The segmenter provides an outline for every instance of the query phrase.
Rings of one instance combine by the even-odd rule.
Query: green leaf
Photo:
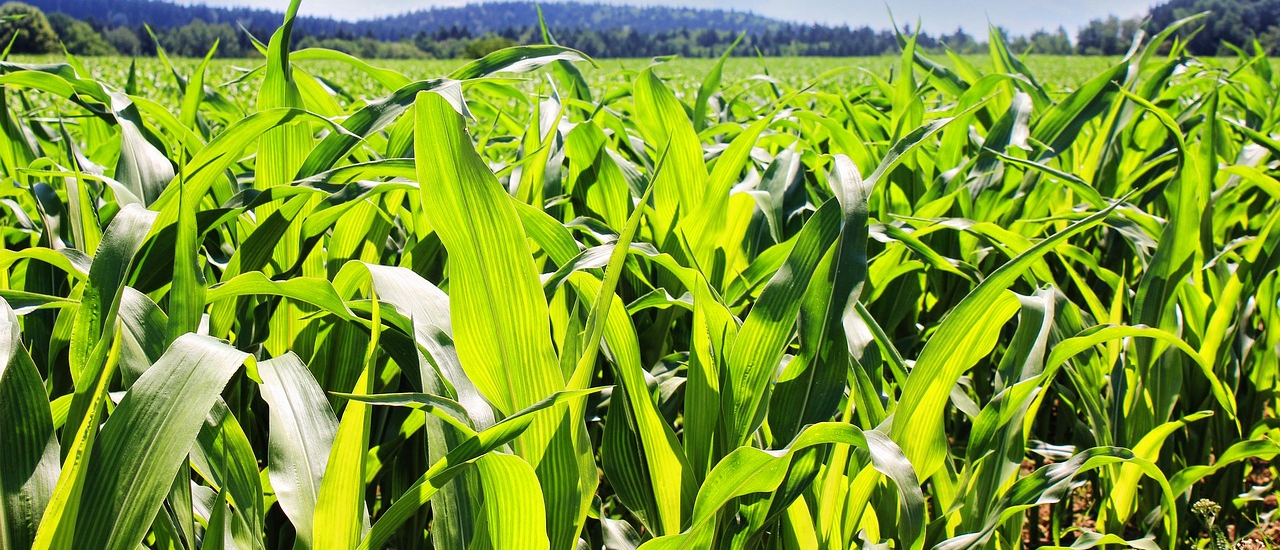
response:
[[[0,299],[0,464],[4,464],[0,471],[0,546],[16,550],[26,550],[32,547],[41,518],[52,496],[59,472],[59,446],[55,435],[48,397],[37,369],[21,342],[20,328],[17,317],[4,299]]]
[[[633,85],[636,110],[634,119],[647,145],[656,154],[665,158],[666,168],[655,176],[654,206],[656,215],[650,220],[654,227],[656,243],[662,250],[671,252],[668,241],[678,218],[696,215],[707,196],[704,192],[708,176],[701,145],[683,106],[668,87],[656,76],[650,67],[640,73]],[[690,233],[686,235],[696,251],[704,235]]]
[[[234,543],[230,522],[227,517],[231,514],[227,506],[226,491],[219,492],[209,519],[204,538],[200,546],[201,550],[234,550],[238,547]]]
[[[476,460],[475,467],[485,492],[481,522],[485,527],[486,541],[476,544],[488,544],[487,548],[521,550],[547,550],[550,544],[545,530],[546,520],[542,495],[535,472],[524,460],[512,455],[491,453]]]
[[[338,422],[323,391],[309,370],[295,354],[290,354],[260,363],[258,367],[262,380],[262,396],[269,408],[270,437],[267,470],[279,504],[295,529],[299,548],[309,548],[313,537],[313,520],[321,483],[338,428]]]
[[[325,468],[321,475],[315,506],[314,524],[322,526],[318,531],[313,526],[314,547],[321,550],[348,550],[355,547],[368,529],[368,513],[366,509],[364,479],[370,439],[372,418],[369,404],[353,400],[346,407],[338,424]],[[372,395],[377,374],[378,349],[382,324],[379,302],[375,293],[371,295],[372,311],[372,328],[364,363],[365,367],[353,390],[354,395]]]
[[[508,415],[566,387],[552,344],[547,307],[513,202],[472,146],[460,114],[439,93],[423,92],[418,95],[415,145],[424,214],[449,253],[451,313],[457,351],[463,367],[482,394],[501,412]],[[556,548],[568,547],[576,538],[586,511],[585,487],[597,474],[577,461],[573,442],[582,426],[568,424],[568,418],[545,417],[514,443],[515,452],[538,470],[548,502],[548,528]],[[543,469],[544,456],[550,461]]]
[[[844,381],[849,368],[860,368],[850,362],[843,321],[861,294],[867,272],[867,251],[870,186],[861,177],[852,161],[843,155],[834,157],[832,174],[828,178],[843,212],[839,236],[818,267],[801,304],[799,326],[800,352],[781,373],[769,405],[769,425],[775,441],[789,440],[797,435],[803,426],[833,418],[844,391]]]
[[[121,147],[119,159],[115,167],[114,178],[123,184],[148,205],[158,199],[175,174],[174,166],[162,151],[148,139],[145,128],[137,109],[123,93],[113,92],[111,95],[112,107],[121,130]]]
[[[774,491],[783,480],[797,452],[817,445],[838,443],[866,450],[876,470],[893,480],[897,488],[901,511],[899,532],[903,533],[902,543],[908,548],[919,550],[924,542],[925,502],[915,474],[903,454],[888,438],[876,431],[864,432],[851,425],[835,423],[821,423],[806,427],[787,448],[771,451],[742,447],[729,454],[712,470],[699,493],[691,527],[681,534],[655,538],[640,547],[645,550],[688,549],[709,547],[718,511],[734,498],[755,493]]]
[[[460,114],[440,95],[426,91],[418,95],[416,148],[425,215],[450,253],[450,299],[456,345],[464,369],[483,394],[504,414],[510,414],[553,393],[565,385],[551,344],[546,304],[521,227],[510,199],[471,145]]]
[[[1069,237],[1100,223],[1114,209],[1115,205],[1087,217],[1041,241],[992,273],[951,310],[925,345],[902,391],[889,434],[902,448],[922,479],[928,479],[940,468],[947,452],[943,423],[943,411],[949,400],[950,393],[959,377],[992,348],[999,328],[1013,313],[1017,303],[1006,292],[1023,271]]]
[[[1090,120],[1105,111],[1111,103],[1113,97],[1118,91],[1117,83],[1129,69],[1129,61],[1125,60],[1106,71],[1090,79],[1065,98],[1051,107],[1031,124],[1031,137],[1034,141],[1045,144],[1047,148],[1037,157],[1040,162],[1061,154],[1075,141],[1078,134]]]
[[[729,355],[728,370],[721,400],[722,415],[733,438],[732,445],[740,445],[746,442],[763,419],[760,415],[768,384],[776,374],[786,346],[790,340],[803,297],[822,258],[838,237],[841,211],[839,201],[831,200],[818,209],[803,228],[793,249],[785,262],[768,283],[744,323]]]
[[[1169,481],[1174,495],[1185,495],[1194,484],[1222,469],[1250,458],[1258,458],[1264,460],[1272,460],[1280,451],[1280,445],[1270,439],[1263,438],[1239,441],[1233,444],[1217,458],[1212,465],[1191,466],[1183,469],[1176,473]]]
[[[692,115],[695,132],[701,132],[706,126],[707,111],[710,98],[720,87],[724,64],[730,56],[733,50],[741,41],[745,37],[745,33],[741,33],[736,40],[726,48],[718,60],[707,73],[699,87]]]
[[[1130,450],[1114,447],[1096,447],[1075,454],[1069,460],[1045,466],[1015,482],[1005,493],[995,507],[996,513],[988,517],[983,530],[953,537],[934,547],[939,550],[964,550],[985,548],[997,525],[1015,515],[1038,505],[1056,503],[1070,495],[1076,477],[1096,468],[1119,463],[1136,466],[1160,485],[1166,506],[1173,506],[1173,496],[1166,478],[1152,463],[1135,456]],[[1170,532],[1177,533],[1177,514],[1164,514],[1166,524],[1171,527]],[[1169,535],[1171,544],[1174,535]]]
[[[552,45],[531,45],[507,48],[495,51],[450,73],[449,78],[456,80],[465,80],[484,77],[500,72],[527,72],[557,61],[591,61],[586,55],[573,49]]]
[[[539,412],[555,408],[569,400],[583,397],[600,390],[598,389],[559,392],[507,418],[491,427],[471,436],[434,464],[382,514],[360,543],[358,550],[369,550],[375,548],[383,548],[394,532],[420,508],[428,503],[441,487],[462,472],[464,467],[517,438],[534,423]],[[353,396],[352,400],[367,400],[372,403],[376,403],[374,396]]]
[[[72,328],[70,354],[73,378],[76,382],[76,390],[68,418],[70,426],[80,426],[90,411],[96,392],[103,383],[101,379],[108,346],[116,330],[116,321],[121,299],[133,261],[156,217],[155,213],[130,204],[120,211],[108,226],[93,262]],[[64,430],[63,449],[71,447],[70,442],[75,430]]]
[[[142,542],[180,466],[195,443],[201,424],[229,379],[249,359],[249,355],[208,337],[188,334],[177,339],[159,360],[137,380],[105,423],[95,443],[89,461],[94,473],[84,482],[83,499],[90,504],[80,506],[74,539],[76,547],[133,550]]]
[[[171,342],[182,334],[197,331],[204,310],[206,288],[200,259],[202,251],[196,220],[196,205],[191,203],[185,194],[180,194],[176,247],[174,251],[172,284],[169,294],[169,305],[168,342]]]

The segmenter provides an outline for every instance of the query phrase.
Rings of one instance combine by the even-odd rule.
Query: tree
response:
[[[470,42],[465,49],[465,56],[472,58],[480,58],[500,49],[516,45],[512,40],[493,34],[488,34]]]
[[[1077,42],[1076,46],[1078,53],[1089,55],[1119,55],[1125,53],[1134,37],[1140,25],[1139,21],[1135,19],[1121,20],[1113,15],[1105,19],[1094,19],[1077,33]]]
[[[961,28],[957,28],[955,32],[951,35],[943,35],[940,40],[949,49],[958,53],[975,53],[981,50],[979,45],[972,36],[968,34]]]
[[[142,43],[135,32],[127,27],[122,26],[109,29],[102,33],[103,39],[115,50],[122,55],[137,56],[142,54]]]
[[[18,2],[8,2],[0,6],[0,18],[4,18],[0,28],[0,42],[8,44],[16,32],[18,37],[13,44],[12,53],[51,53],[59,50],[57,35],[43,12],[34,6]]]
[[[1050,33],[1042,29],[1033,32],[1028,39],[1031,48],[1034,53],[1053,55],[1070,55],[1073,51],[1073,47],[1065,29],[1060,25],[1055,32]]]
[[[1265,43],[1275,41],[1275,33],[1270,30],[1280,24],[1280,0],[1171,0],[1150,9],[1151,30],[1158,31],[1183,18],[1208,11],[1208,16],[1180,29],[1176,35],[1186,42],[1188,53],[1195,55],[1214,55],[1231,53],[1225,44],[1249,48],[1254,38]]]
[[[49,23],[68,52],[74,55],[89,56],[116,55],[117,51],[90,25],[63,13],[56,12],[48,16]]]
[[[204,57],[216,41],[219,45],[215,56],[224,58],[233,57],[243,57],[250,52],[241,47],[239,39],[240,32],[227,23],[209,24],[197,18],[189,24],[169,30],[159,37],[162,46],[171,54],[184,57]]]
[[[1271,25],[1264,31],[1258,35],[1258,41],[1264,52],[1270,55],[1275,55],[1280,49],[1280,26],[1275,25]]]

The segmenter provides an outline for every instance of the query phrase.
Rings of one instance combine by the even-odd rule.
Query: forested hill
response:
[[[553,2],[540,5],[549,26],[556,28],[604,30],[623,28],[645,33],[661,32],[683,28],[758,34],[783,27],[787,23],[747,12],[662,6],[634,6],[569,2]],[[403,15],[360,22],[356,26],[368,26],[376,36],[393,39],[444,28],[459,27],[482,33],[526,26],[537,21],[536,6],[530,2],[491,2],[455,7],[442,7],[408,13]]]
[[[743,11],[547,1],[541,7],[559,43],[598,57],[641,57],[676,54],[687,57],[719,56],[742,32],[746,35],[734,55],[866,56],[896,52],[899,46],[893,31],[862,26],[804,24],[778,20]],[[150,25],[170,52],[185,56],[203,56],[215,39],[220,41],[219,56],[235,57],[255,54],[249,34],[264,39],[282,22],[283,14],[272,10],[182,5],[160,0],[24,0],[55,17],[52,21],[72,53],[100,55],[111,51],[132,55],[154,55],[154,46],[142,23]],[[427,9],[388,17],[351,21],[301,16],[294,25],[299,46],[335,49],[363,57],[474,57],[511,44],[541,42],[536,5],[531,1],[498,1]],[[1041,29],[1024,36],[1005,35],[1012,51],[1048,54],[1123,55],[1140,27],[1150,35],[1187,16],[1207,12],[1211,15],[1184,27],[1178,33],[1192,55],[1230,55],[1232,47],[1250,48],[1255,40],[1269,53],[1280,53],[1280,0],[1172,0],[1152,7],[1146,17],[1124,18],[1103,14],[1075,32],[1073,44],[1068,28]],[[980,31],[976,37],[959,30],[949,34],[920,33],[917,43],[925,49],[947,48],[960,54],[985,51]],[[92,39],[100,34],[107,44],[97,47]],[[72,29],[71,18],[86,23]]]
[[[106,27],[132,27],[145,23],[157,29],[164,29],[184,25],[198,19],[210,24],[226,23],[234,26],[238,24],[247,28],[273,29],[279,26],[284,16],[281,12],[262,9],[214,7],[199,5],[190,6],[161,1],[145,0],[26,0],[27,3],[35,6],[46,12],[62,12],[78,19],[89,20]],[[295,26],[317,29],[327,28],[333,32],[350,25],[327,18],[300,17]]]
[[[780,29],[788,23],[746,12],[659,6],[642,7],[574,2],[552,2],[541,5],[548,24],[554,28],[605,30],[625,28],[644,33],[662,32],[684,28],[759,34]],[[388,17],[351,22],[301,16],[294,27],[303,34],[322,36],[369,36],[383,40],[397,40],[449,28],[460,28],[478,34],[537,25],[536,5],[529,2],[488,2],[455,7],[439,7]],[[131,26],[143,21],[156,28],[170,28],[184,25],[198,19],[211,24],[225,23],[251,28],[274,29],[284,16],[276,11],[258,9],[191,6],[151,0],[26,0],[47,12],[61,12],[80,19],[91,19],[104,26]]]

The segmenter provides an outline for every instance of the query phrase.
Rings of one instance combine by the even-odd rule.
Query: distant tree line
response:
[[[152,21],[152,29],[140,24],[115,24],[91,15],[81,20],[60,11],[46,16],[35,6],[11,1],[0,7],[0,15],[21,15],[6,24],[0,39],[21,28],[22,39],[13,47],[16,53],[42,53],[60,51],[63,46],[74,55],[155,55],[157,40],[170,56],[203,57],[216,40],[219,44],[216,56],[233,58],[257,55],[251,36],[268,37],[272,28],[192,19],[178,26],[165,27]],[[342,25],[328,34],[299,32],[297,48],[320,47],[338,50],[365,58],[474,58],[513,44],[542,42],[540,30],[536,25],[511,26],[481,33],[458,23],[391,40],[380,39],[371,32],[361,35]],[[688,57],[707,57],[719,55],[740,36],[735,31],[685,27],[645,31],[629,26],[602,29],[568,26],[554,30],[558,42],[597,57],[644,57],[673,54]],[[893,31],[864,27],[782,24],[772,24],[744,34],[735,55],[798,56],[870,56],[898,51],[897,39]],[[1073,48],[1064,28],[1052,32],[1040,31],[1011,41],[1016,48],[1051,54],[1071,54]],[[935,36],[924,33],[917,34],[918,45],[926,49],[949,48],[962,54],[983,51],[987,44],[959,29],[952,33]]]
[[[1272,54],[1280,53],[1280,0],[1171,0],[1150,10],[1150,25],[1154,28],[1164,28],[1183,18],[1206,12],[1211,15],[1181,29],[1177,34],[1186,42],[1189,52],[1199,55],[1218,55],[1229,54],[1232,46],[1250,49],[1255,39],[1265,51]]]
[[[389,41],[407,40],[421,33],[462,26],[479,35],[537,23],[537,9],[532,2],[498,1],[447,7],[435,7],[394,16],[351,22],[324,18],[301,16],[295,22],[295,30],[302,34],[324,37],[334,37],[343,34]],[[633,6],[570,1],[545,3],[542,7],[547,22],[555,28],[590,28],[599,29],[625,26],[644,33],[683,27],[754,33],[776,28],[784,22],[748,12],[663,6]],[[80,19],[95,18],[107,26],[131,26],[143,20],[157,28],[179,27],[197,19],[213,24],[224,23],[252,28],[276,28],[282,19],[279,12],[260,9],[180,5],[168,1],[148,0],[26,0],[49,13],[62,12]]]
[[[597,57],[645,57],[674,54],[686,57],[717,57],[742,34],[734,55],[800,56],[874,56],[899,51],[895,32],[862,27],[787,23],[743,12],[681,8],[616,6],[567,2],[548,4],[546,17],[559,43]],[[39,7],[13,1],[0,6],[0,16],[6,16],[0,36],[6,43],[16,30],[21,34],[12,51],[20,53],[67,51],[76,55],[155,55],[157,41],[170,55],[200,57],[217,41],[217,56],[234,58],[256,56],[252,37],[267,38],[282,15],[264,10],[178,5],[147,0],[33,0],[44,6],[56,8],[46,17]],[[325,47],[365,58],[473,58],[510,45],[542,42],[535,9],[531,4],[505,2],[426,10],[399,16],[351,23],[319,18],[301,18],[295,28],[298,48]],[[1270,50],[1280,44],[1280,0],[1175,0],[1152,9],[1147,29],[1159,29],[1193,13],[1212,11],[1200,33],[1185,32],[1192,54],[1210,54],[1226,52],[1226,44],[1244,44],[1257,39]],[[1074,43],[1064,27],[1014,37],[1000,29],[1013,51],[1060,55],[1117,55],[1125,53],[1143,21],[1112,16],[1094,20],[1077,31]],[[986,40],[959,29],[949,34],[914,33],[908,26],[902,32],[915,35],[920,48],[968,53],[985,52]]]

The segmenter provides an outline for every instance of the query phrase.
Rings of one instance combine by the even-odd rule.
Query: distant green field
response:
[[[902,61],[896,56],[851,58],[731,58],[724,67],[724,81],[731,84],[753,79],[764,85],[772,78],[787,86],[820,85],[825,88],[870,84],[873,77],[886,78],[900,70]],[[1037,79],[1049,89],[1062,91],[1071,89],[1117,62],[1115,58],[1101,57],[1032,56],[1026,57],[1026,65]],[[301,60],[297,66],[355,96],[373,88],[374,82],[366,75],[334,62]],[[714,59],[689,59],[677,58],[663,62],[658,73],[675,88],[691,92],[715,63]],[[468,61],[464,60],[385,60],[367,60],[373,65],[393,70],[414,78],[431,78],[445,75]],[[656,61],[650,59],[597,59],[598,67],[582,64],[583,72],[593,86],[607,88],[613,77],[623,72],[638,72]],[[262,67],[262,59],[213,60],[207,84],[230,87],[248,71]],[[131,58],[86,58],[82,60],[95,78],[122,85],[126,82]],[[162,89],[174,87],[172,76],[157,58],[138,58],[137,76]],[[990,58],[974,55],[962,58],[985,72],[990,69]],[[179,59],[173,61],[183,73],[193,70],[199,60]],[[59,56],[21,57],[21,62],[60,62]],[[246,79],[242,87],[246,93],[255,88]],[[944,56],[934,56],[938,61],[948,62]]]

